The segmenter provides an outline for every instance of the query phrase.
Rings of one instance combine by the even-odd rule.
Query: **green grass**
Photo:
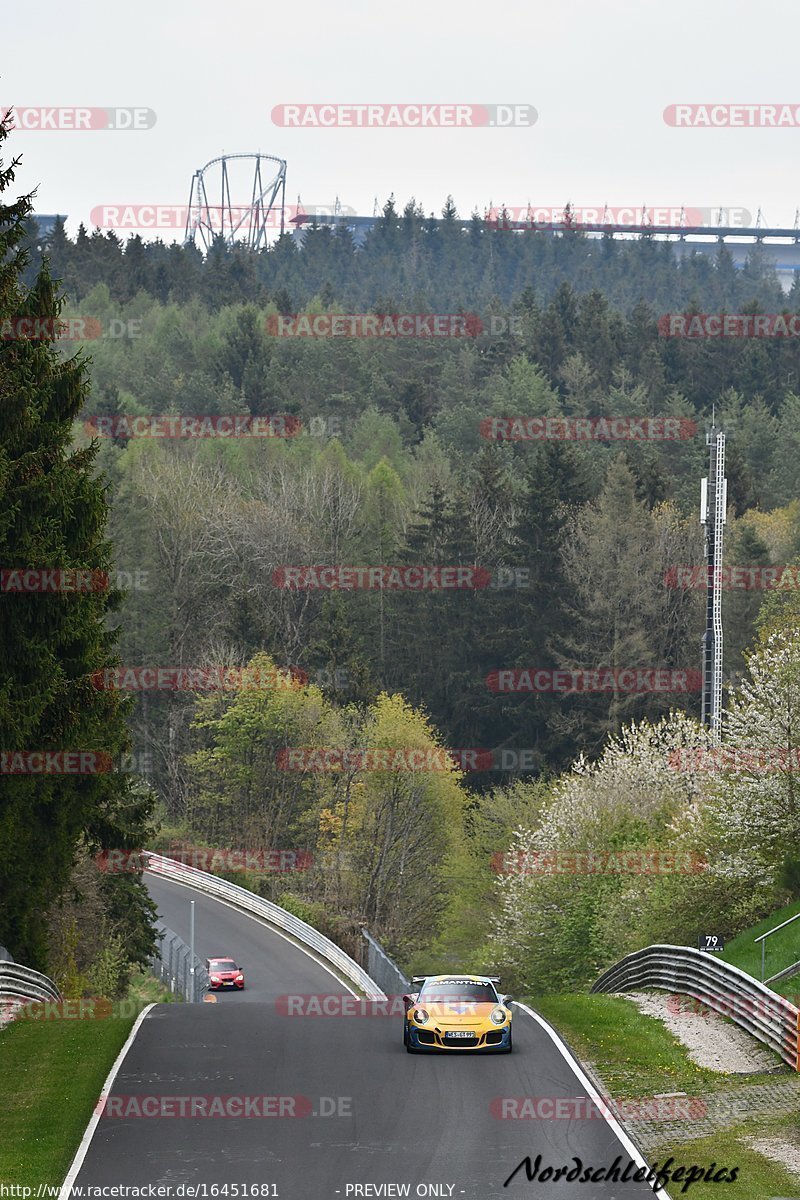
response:
[[[795,901],[751,928],[739,934],[727,944],[720,958],[739,967],[757,979],[761,978],[761,943],[753,942],[756,937],[800,912],[800,901]],[[765,971],[766,978],[778,971],[800,960],[800,919],[766,940]],[[768,985],[781,995],[796,997],[800,992],[800,973],[799,975]]]
[[[107,1074],[132,1027],[134,1018],[112,1017],[102,1020],[40,1020],[26,1017],[15,1021],[0,1034],[0,1077],[4,1079],[3,1112],[3,1135],[0,1141],[0,1182],[31,1186],[60,1184],[90,1119]]]
[[[660,1093],[685,1092],[689,1097],[726,1091],[746,1085],[775,1082],[775,1076],[765,1073],[732,1076],[693,1065],[684,1046],[656,1019],[641,1014],[631,1002],[612,995],[548,995],[531,999],[529,1003],[559,1030],[580,1059],[596,1068],[607,1094],[616,1101],[650,1097]],[[800,1197],[800,1182],[795,1174],[748,1147],[744,1139],[751,1136],[780,1136],[797,1143],[800,1126],[797,1116],[783,1113],[767,1119],[746,1118],[745,1122],[707,1137],[659,1147],[644,1154],[648,1163],[663,1162],[672,1155],[675,1167],[718,1163],[718,1168],[739,1166],[739,1175],[734,1184],[698,1182],[682,1193],[682,1180],[667,1187],[673,1200],[687,1194],[693,1200],[718,1200],[723,1193],[731,1200],[766,1200],[770,1197]]]
[[[685,1091],[691,1096],[699,1090],[714,1090],[725,1085],[726,1076],[691,1063],[684,1045],[669,1032],[660,1020],[641,1014],[632,1002],[613,995],[597,994],[550,995],[533,999],[530,1004],[558,1029],[581,1059],[595,1064],[606,1086],[615,1098],[635,1098],[668,1092]],[[765,1075],[736,1076],[738,1082],[763,1081]]]
[[[141,1009],[151,1002],[164,1003],[181,1002],[181,997],[172,993],[156,978],[145,971],[137,969],[132,973],[125,1004],[136,1001]]]
[[[99,1019],[21,1017],[0,1031],[0,1078],[3,1084],[0,1148],[0,1183],[27,1186],[60,1185],[84,1133],[108,1073],[126,1039],[140,1010],[152,1001],[172,1000],[170,994],[154,978],[137,971],[132,978],[129,993],[115,1014]]]
[[[697,1182],[689,1186],[687,1191],[682,1192],[683,1182],[673,1183],[667,1187],[672,1200],[687,1196],[692,1200],[719,1200],[722,1193],[730,1200],[767,1200],[771,1197],[794,1197],[800,1194],[800,1185],[796,1176],[780,1164],[768,1159],[745,1144],[742,1138],[759,1132],[752,1128],[716,1132],[713,1136],[674,1147],[667,1147],[658,1152],[650,1152],[646,1157],[649,1163],[658,1162],[661,1167],[670,1156],[674,1158],[672,1170],[680,1166],[689,1167],[695,1164],[707,1168],[714,1162],[718,1169],[738,1167],[739,1173],[734,1183]],[[779,1132],[773,1128],[763,1132],[775,1134]]]

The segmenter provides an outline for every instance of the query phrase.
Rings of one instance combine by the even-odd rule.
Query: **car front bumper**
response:
[[[476,1032],[473,1038],[448,1038],[446,1029],[434,1027],[429,1028],[419,1027],[408,1022],[407,1027],[407,1038],[412,1049],[422,1051],[439,1051],[466,1050],[484,1053],[503,1051],[509,1048],[511,1036],[511,1021],[504,1026]]]

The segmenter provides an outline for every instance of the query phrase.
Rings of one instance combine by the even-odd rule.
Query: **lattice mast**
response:
[[[723,632],[721,598],[724,527],[726,522],[727,482],[725,475],[725,434],[713,425],[706,439],[709,449],[709,469],[707,477],[701,480],[700,520],[705,530],[705,550],[707,573],[706,627],[702,644],[703,683],[701,717],[702,724],[709,727],[715,744],[719,743],[721,732],[723,647]]]

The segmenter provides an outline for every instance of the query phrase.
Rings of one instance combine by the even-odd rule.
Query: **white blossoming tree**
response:
[[[763,642],[747,657],[748,675],[729,704],[724,723],[726,754],[721,765],[716,810],[728,871],[749,883],[781,882],[787,860],[796,856],[800,847],[800,639],[797,627],[781,622],[780,627],[765,632]]]
[[[700,931],[734,934],[800,894],[800,595],[772,595],[763,606],[759,642],[747,658],[748,675],[731,699],[723,720],[724,744],[713,748],[706,730],[683,714],[672,713],[654,725],[645,722],[628,726],[608,743],[597,763],[580,759],[554,786],[536,824],[518,827],[497,885],[499,905],[493,934],[497,955],[517,986],[535,991],[581,986],[624,953],[659,940],[693,945]],[[658,865],[650,868],[641,857],[631,866],[603,863],[603,855],[633,850],[659,852]],[[602,861],[591,866],[575,855],[596,854]]]
[[[610,740],[597,763],[580,758],[557,784],[536,828],[518,828],[507,858],[506,870],[497,881],[499,909],[494,931],[498,955],[517,986],[536,991],[570,988],[587,982],[614,958],[642,945],[643,911],[658,908],[652,894],[665,885],[654,862],[669,869],[673,854],[694,877],[704,850],[694,844],[685,816],[701,807],[709,775],[695,766],[696,752],[707,746],[708,738],[698,723],[677,712],[656,723],[631,724]],[[648,859],[651,850],[662,857]]]

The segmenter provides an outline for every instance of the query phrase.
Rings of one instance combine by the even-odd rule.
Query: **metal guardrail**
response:
[[[590,990],[595,993],[625,992],[651,987],[691,996],[732,1021],[774,1051],[795,1070],[800,1070],[800,1010],[739,968],[720,960],[711,954],[687,946],[653,945],[628,955],[601,975]]]
[[[176,933],[158,920],[154,925],[158,936],[158,949],[150,959],[150,967],[154,974],[174,992],[180,994],[184,1000],[190,1003],[202,1000],[209,987],[209,978],[205,967],[196,954],[193,959],[194,973],[192,969],[192,956],[190,948]]]
[[[384,990],[388,996],[395,995],[401,995],[409,991],[411,985],[409,980],[386,952],[377,940],[373,938],[366,928],[362,928],[362,933],[367,943],[367,969],[369,974]]]
[[[0,1025],[13,1018],[16,1010],[27,1002],[36,1001],[53,1001],[58,1002],[62,1000],[61,994],[55,983],[47,976],[9,960],[0,960]]]
[[[271,926],[282,931],[316,953],[323,960],[356,986],[367,999],[386,1000],[386,995],[371,977],[346,952],[317,930],[283,908],[239,886],[211,874],[151,852],[144,852],[147,864],[147,870],[190,887],[202,893],[221,899],[243,911],[258,917]]]
[[[55,983],[48,977],[34,970],[9,961],[0,961],[0,996],[15,997],[25,1000],[47,1000],[60,1001],[62,996]]]

